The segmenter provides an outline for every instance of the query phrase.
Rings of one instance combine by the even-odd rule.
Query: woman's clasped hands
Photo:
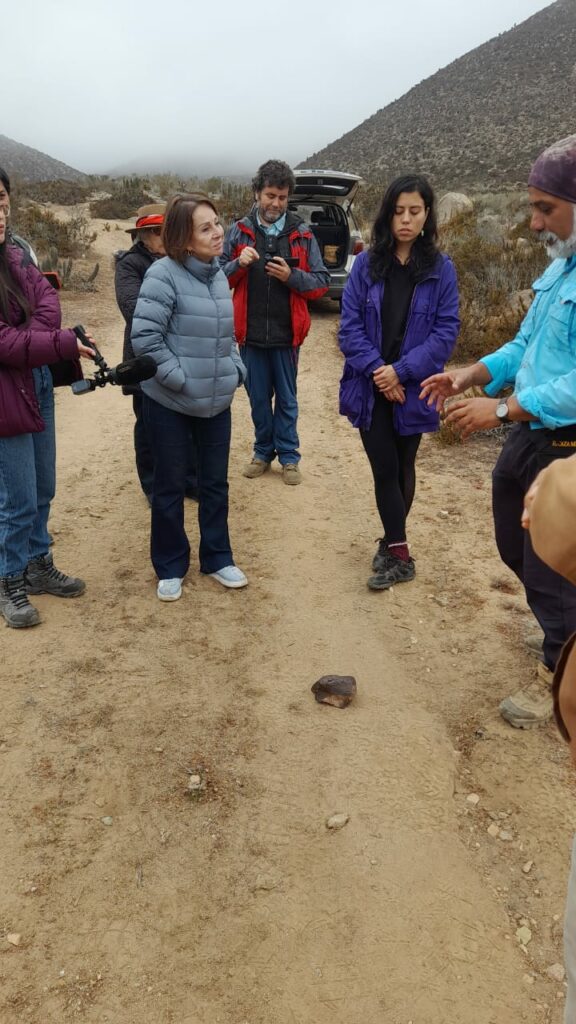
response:
[[[373,372],[373,377],[374,383],[377,388],[389,401],[403,403],[405,402],[405,390],[398,377],[392,365],[383,365]]]

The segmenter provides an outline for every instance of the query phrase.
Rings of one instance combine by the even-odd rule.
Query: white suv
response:
[[[352,203],[362,182],[359,176],[343,172],[328,170],[299,169],[294,171],[296,185],[289,202],[289,209],[298,214],[310,228],[317,240],[325,264],[330,274],[329,297],[339,302],[355,257],[364,249],[364,243],[361,234],[352,214]]]

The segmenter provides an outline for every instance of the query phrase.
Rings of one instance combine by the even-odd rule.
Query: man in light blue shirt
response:
[[[451,404],[445,418],[466,438],[472,433],[504,423],[514,423],[493,472],[493,509],[496,540],[501,558],[516,574],[525,587],[527,601],[544,632],[543,655],[536,681],[500,703],[501,715],[516,728],[530,728],[547,720],[552,716],[551,678],[563,644],[576,629],[576,587],[543,563],[534,553],[528,533],[521,528],[524,495],[539,471],[555,459],[576,454],[576,134],[553,144],[539,156],[530,173],[528,193],[532,212],[531,227],[545,244],[553,262],[534,284],[535,299],[515,338],[471,366],[435,375],[422,382],[421,398],[441,410],[446,400],[475,385],[483,386],[487,397],[461,399]],[[508,398],[496,397],[505,388],[513,388]]]

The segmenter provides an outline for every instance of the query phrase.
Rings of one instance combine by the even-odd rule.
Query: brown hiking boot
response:
[[[270,463],[254,457],[248,465],[243,471],[243,475],[248,478],[256,478],[261,476],[270,469]]]
[[[285,484],[294,486],[299,484],[302,482],[302,478],[298,463],[290,463],[283,465],[282,469],[283,479]]]
[[[502,701],[499,707],[502,716],[512,727],[525,729],[535,727],[548,721],[553,716],[553,703],[551,689],[553,674],[544,664],[539,663],[534,680],[524,688]]]

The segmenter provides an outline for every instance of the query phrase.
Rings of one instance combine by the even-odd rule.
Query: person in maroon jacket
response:
[[[28,600],[28,594],[46,593],[64,597],[76,597],[85,591],[85,583],[56,569],[49,551],[48,517],[55,490],[55,441],[53,388],[49,365],[82,357],[93,358],[93,352],[78,340],[74,331],[60,329],[60,306],[56,292],[21,248],[7,244],[5,211],[0,208],[0,612],[10,627],[21,628],[40,623],[39,613]]]

